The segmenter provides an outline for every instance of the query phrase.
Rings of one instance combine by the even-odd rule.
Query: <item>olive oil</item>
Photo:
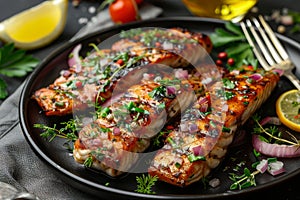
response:
[[[230,20],[240,17],[244,15],[256,4],[258,0],[182,0],[183,2],[187,7],[190,11],[192,13],[195,15],[202,17],[219,18],[217,19]]]

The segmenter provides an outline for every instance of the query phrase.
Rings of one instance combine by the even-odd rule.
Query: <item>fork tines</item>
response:
[[[252,47],[255,54],[260,63],[265,70],[269,70],[276,64],[288,59],[288,55],[273,31],[263,18],[263,16],[259,15],[258,20],[255,18],[247,19],[243,22],[240,23],[246,38],[248,42]],[[247,27],[249,28],[250,32],[248,31]],[[251,34],[255,40],[252,39]]]
[[[268,24],[266,22],[262,16],[258,16],[259,20],[255,18],[247,19],[243,22],[240,23],[242,29],[249,44],[253,49],[253,51],[262,67],[268,71],[272,69],[275,69],[283,71],[283,75],[291,81],[298,90],[300,90],[300,81],[293,72],[293,70],[295,67],[294,63],[290,60],[287,53]]]

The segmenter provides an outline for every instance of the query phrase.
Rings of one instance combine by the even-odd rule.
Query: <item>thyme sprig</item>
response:
[[[244,173],[241,175],[237,175],[234,173],[230,173],[229,176],[230,174],[229,178],[234,182],[230,187],[231,190],[238,189],[240,190],[246,188],[253,186],[256,186],[255,175],[259,174],[261,172],[257,170],[251,173],[251,172],[246,166],[244,169]]]
[[[285,133],[287,133],[290,137],[292,141],[282,138],[282,132],[279,131],[278,127],[274,126],[271,126],[267,128],[264,128],[260,123],[260,117],[257,115],[253,115],[252,118],[256,125],[253,130],[254,130],[254,134],[257,134],[261,137],[259,138],[271,144],[274,139],[276,143],[284,143],[292,145],[296,145],[300,147],[300,143],[299,141],[293,134],[286,130]],[[262,133],[266,134],[270,139],[266,139],[266,138],[262,136]]]
[[[78,139],[77,133],[78,127],[77,129],[78,121],[79,120],[71,119],[69,121],[61,122],[60,125],[62,125],[62,128],[57,128],[57,124],[54,124],[53,127],[48,126],[44,124],[34,124],[34,128],[38,128],[43,130],[43,132],[39,135],[42,137],[48,139],[49,142],[53,141],[56,137],[67,139],[68,142],[72,142]]]

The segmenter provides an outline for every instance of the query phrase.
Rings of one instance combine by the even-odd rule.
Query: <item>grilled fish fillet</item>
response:
[[[256,71],[249,67],[245,67],[242,71],[238,72],[225,73],[223,78],[224,88],[220,82],[212,85],[209,89],[209,93],[208,97],[201,97],[195,103],[192,108],[187,110],[178,128],[169,134],[166,140],[166,144],[156,154],[149,168],[149,172],[152,176],[157,175],[161,180],[176,186],[185,187],[197,181],[206,176],[215,168],[219,165],[226,154],[228,148],[232,141],[237,128],[244,124],[247,120],[263,103],[269,96],[279,80],[279,76],[275,73],[271,72],[266,72],[260,69]]]
[[[150,48],[156,51],[161,51],[161,54],[165,54],[164,55],[163,59],[155,57],[152,59],[160,59],[159,63],[168,65],[174,67],[183,67],[187,66],[191,64],[196,66],[198,61],[203,59],[207,53],[204,52],[210,53],[212,49],[212,43],[208,35],[202,33],[189,31],[190,30],[179,28],[168,28],[170,29],[155,28],[145,29],[139,28],[124,32],[119,35],[122,39],[118,41],[112,45],[112,49],[118,51],[126,49],[136,53],[138,55],[142,55],[144,51]]]
[[[81,109],[87,107],[89,103],[97,101],[98,105],[103,103],[110,98],[113,91],[119,79],[135,68],[149,64],[163,64],[172,67],[186,66],[190,63],[195,63],[211,51],[212,44],[208,36],[200,33],[194,33],[181,29],[168,29],[169,35],[163,39],[174,43],[169,42],[169,48],[161,48],[148,46],[144,43],[136,42],[127,38],[119,41],[114,44],[111,49],[101,50],[85,58],[80,65],[75,65],[61,72],[61,76],[56,79],[53,84],[38,90],[33,94],[32,98],[36,100],[39,105],[47,116],[56,115],[64,115],[71,114],[73,110]],[[132,74],[135,80],[139,80],[144,72],[140,70],[138,74]],[[157,32],[157,30],[153,31],[149,30],[147,38]],[[139,35],[141,41],[146,40],[145,36]],[[160,32],[165,34],[167,32]]]
[[[139,84],[132,86],[116,101],[107,107],[101,110],[105,110],[105,114],[99,115],[97,120],[86,126],[79,132],[79,139],[75,142],[73,154],[75,160],[80,163],[84,163],[87,158],[91,157],[93,161],[92,169],[93,168],[103,171],[111,176],[117,176],[129,170],[134,165],[138,158],[140,153],[145,151],[148,147],[150,143],[150,139],[156,135],[170,119],[174,118],[179,112],[186,109],[195,99],[193,85],[189,84],[189,80],[176,78],[169,72],[163,75],[155,74],[147,74]]]

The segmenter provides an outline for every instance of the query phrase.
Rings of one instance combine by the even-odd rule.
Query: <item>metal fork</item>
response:
[[[300,82],[293,72],[295,67],[294,63],[290,60],[289,56],[271,28],[266,22],[263,17],[264,16],[258,15],[259,20],[253,17],[244,21],[240,22],[242,29],[247,40],[249,44],[253,49],[253,51],[257,58],[259,62],[265,70],[270,71],[268,70],[278,69],[283,71],[283,75],[291,81],[298,90],[300,90]],[[250,31],[249,33],[248,28]],[[254,42],[253,37],[255,40]]]

